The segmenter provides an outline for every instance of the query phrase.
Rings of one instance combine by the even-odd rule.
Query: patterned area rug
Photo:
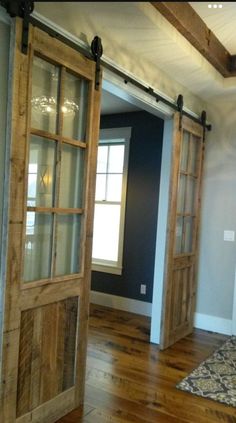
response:
[[[232,337],[222,346],[189,375],[176,385],[177,388],[191,393],[197,395],[217,401],[231,406],[236,407],[236,337]]]

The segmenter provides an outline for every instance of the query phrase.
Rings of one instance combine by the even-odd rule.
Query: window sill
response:
[[[96,271],[101,272],[113,274],[120,275],[122,274],[122,267],[114,266],[110,265],[106,265],[94,263],[92,263],[92,271]]]

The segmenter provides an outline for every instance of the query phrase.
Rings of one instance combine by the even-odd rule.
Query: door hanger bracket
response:
[[[179,94],[177,100],[177,108],[180,114],[179,119],[179,130],[183,129],[182,128],[182,123],[183,111],[183,107],[184,103],[183,96],[182,94]]]
[[[96,62],[95,79],[95,89],[99,91],[100,79],[101,62],[100,58],[101,59],[103,52],[103,48],[101,38],[97,36],[95,36],[91,44],[91,49],[94,60]]]
[[[28,50],[29,29],[30,14],[33,12],[34,8],[34,1],[30,0],[26,0],[21,3],[23,21],[22,36],[21,50],[23,54],[27,54]]]

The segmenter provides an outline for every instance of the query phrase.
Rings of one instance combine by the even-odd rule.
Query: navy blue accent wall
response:
[[[153,281],[156,237],[157,218],[161,162],[163,131],[163,120],[144,111],[121,114],[109,115],[105,115],[101,117],[101,128],[132,127],[129,155],[128,177],[124,241],[123,262],[123,268],[122,275],[115,275],[102,272],[92,271],[92,282],[91,289],[97,291],[144,301],[152,302]],[[146,295],[140,294],[140,283],[146,284],[147,288]]]

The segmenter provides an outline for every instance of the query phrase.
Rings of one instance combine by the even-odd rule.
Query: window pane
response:
[[[185,212],[193,214],[194,212],[195,191],[196,185],[196,179],[192,178],[193,177],[188,177],[187,180],[187,192],[186,197]]]
[[[197,173],[197,166],[198,154],[200,143],[200,139],[197,137],[193,135],[192,134],[190,146],[191,146],[190,165],[190,173],[195,174]]]
[[[78,140],[85,141],[86,137],[87,116],[88,100],[88,82],[82,79],[67,72],[65,78],[64,101],[62,108],[63,116],[63,135]]]
[[[50,276],[51,250],[52,240],[52,231],[53,219],[51,214],[43,214],[32,212],[27,212],[26,223],[26,238],[25,243],[24,266],[24,281],[26,282],[49,278]]]
[[[124,153],[124,145],[113,145],[115,146],[110,145],[109,150],[109,161],[108,172],[111,173],[123,173]]]
[[[28,178],[28,196],[27,205],[31,206],[35,206],[36,202],[37,188],[37,170],[36,173],[32,171],[30,164],[29,163]]]
[[[106,175],[98,174],[97,173],[96,182],[96,189],[95,200],[98,201],[104,201],[106,198]]]
[[[116,201],[120,202],[121,201],[122,189],[122,182],[123,176],[122,174],[120,175],[108,175],[107,186],[107,196],[106,200],[109,201]]]
[[[108,146],[99,146],[98,149],[97,167],[97,173],[105,173],[107,172],[107,168],[108,150]]]
[[[35,56],[33,60],[32,81],[32,89],[31,112],[31,127],[32,127],[53,133],[56,133],[58,105],[58,90],[59,68],[44,60]]]
[[[180,254],[182,249],[182,245],[183,227],[183,219],[182,217],[178,217],[176,222],[176,226],[175,243],[175,254]]]
[[[93,246],[93,251],[92,255],[94,259],[97,259],[117,262],[118,258],[119,237],[120,215],[120,205],[96,204],[95,207],[94,225]]]
[[[60,183],[59,206],[63,208],[79,208],[83,207],[83,191],[84,179],[83,181],[84,173],[84,149],[79,148],[71,146],[66,144],[62,144],[61,176]]]
[[[177,213],[183,213],[184,211],[185,194],[186,188],[186,176],[184,175],[180,175],[179,182],[178,190],[177,203]]]
[[[56,266],[56,276],[63,275],[67,275],[80,272],[81,260],[81,215],[58,215],[56,219],[57,219],[57,237]]]
[[[181,158],[180,163],[181,161],[180,168],[183,171],[187,171],[188,161],[189,142],[189,140],[190,134],[184,130],[183,132],[183,136],[181,148]]]
[[[192,250],[192,245],[193,227],[193,218],[191,217],[186,217],[184,218],[185,232],[184,251],[186,253],[190,253]]]
[[[29,162],[28,171],[28,191],[27,204],[28,206],[51,207],[53,206],[53,195],[55,179],[55,166],[56,146],[56,142],[51,141],[37,136],[32,136],[30,144]]]

